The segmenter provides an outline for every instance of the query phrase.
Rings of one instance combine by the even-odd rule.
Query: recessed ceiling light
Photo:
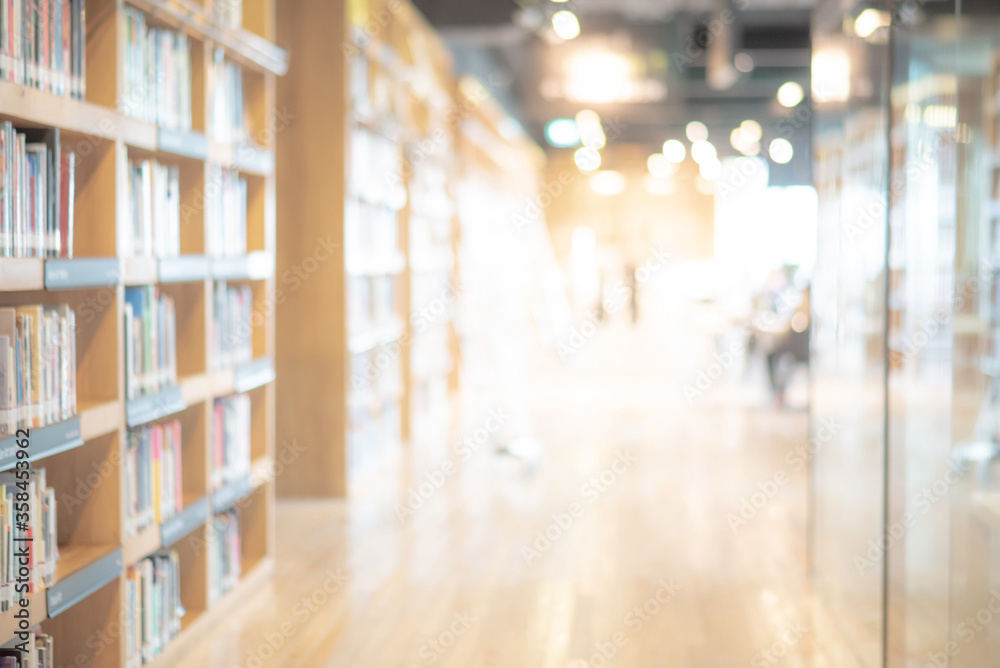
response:
[[[779,164],[786,164],[791,161],[794,155],[794,149],[791,143],[787,140],[783,138],[777,138],[770,143],[768,151],[770,156],[773,161]]]
[[[694,142],[707,140],[709,135],[707,127],[702,123],[698,121],[692,121],[686,125],[686,135],[689,141]]]
[[[789,108],[797,106],[804,99],[804,92],[802,86],[796,82],[787,82],[779,88],[777,95],[778,102],[783,106]]]
[[[600,153],[596,150],[588,147],[584,147],[577,150],[574,155],[574,160],[576,164],[581,171],[588,172],[597,170],[600,167],[601,161]]]
[[[565,40],[572,40],[580,34],[580,27],[579,22],[576,16],[573,12],[567,10],[563,10],[555,13],[552,18],[552,22],[553,28],[558,36]]]
[[[686,149],[683,143],[675,139],[669,139],[663,145],[662,152],[667,159],[673,163],[680,163],[685,159],[686,153]]]
[[[559,148],[567,148],[575,146],[580,143],[580,130],[574,119],[558,118],[549,122],[545,128],[545,136],[550,145]]]

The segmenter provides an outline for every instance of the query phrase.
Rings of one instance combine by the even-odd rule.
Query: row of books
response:
[[[205,198],[205,223],[208,233],[208,256],[215,258],[233,257],[247,254],[247,180],[236,172],[217,165],[209,165],[209,183],[205,191],[213,196]]]
[[[125,493],[126,535],[132,537],[149,526],[163,523],[183,510],[181,425],[177,419],[168,422],[146,425],[129,430],[125,463],[126,477]]]
[[[0,254],[4,257],[72,257],[73,222],[75,191],[75,154],[61,151],[59,130],[54,128],[44,129],[36,128],[17,130],[10,121],[0,123]]]
[[[175,131],[190,131],[192,127],[191,62],[190,43],[187,35],[168,29],[148,27],[145,14],[130,7],[125,7],[126,33],[123,112],[132,117]]]
[[[245,140],[247,136],[247,122],[245,114],[245,104],[242,68],[237,64],[225,59],[223,49],[217,48],[213,54],[213,64],[214,84],[212,90],[211,135],[214,141],[226,144],[236,144]]]
[[[86,23],[85,0],[6,0],[0,4],[0,79],[35,88],[61,96],[81,99],[85,98]]]
[[[173,298],[163,293],[155,286],[127,287],[125,291],[126,394],[129,400],[177,385],[176,332],[176,312]]]
[[[253,292],[249,285],[231,286],[224,281],[215,282],[213,293],[213,318],[211,328],[210,357],[213,370],[229,368],[253,359],[252,339],[253,301]]]
[[[405,180],[402,171],[402,154],[399,142],[361,126],[356,126],[351,133],[350,156],[349,191],[353,196],[374,204],[384,204],[395,210],[400,210],[405,206],[407,199]]]
[[[377,275],[373,276],[349,276],[347,280],[348,328],[352,334],[362,334],[377,328],[393,326],[398,322],[400,310],[398,277],[394,275]]]
[[[251,404],[250,397],[244,393],[214,400],[213,406],[212,433],[212,481],[214,489],[219,489],[231,483],[245,481],[251,470]]]
[[[380,260],[387,259],[400,254],[399,223],[398,212],[382,204],[371,204],[363,200],[355,199],[347,199],[345,203],[344,234],[348,258],[356,261],[376,263]]]
[[[59,555],[57,541],[57,520],[55,490],[47,485],[45,468],[27,470],[27,478],[19,477],[16,471],[0,472],[0,573],[2,577],[0,584],[0,609],[6,611],[17,605],[24,592],[18,588],[18,579],[22,574],[22,565],[17,555],[26,548],[28,552],[28,592],[33,593],[51,585],[54,580]]]
[[[53,637],[36,630],[29,634],[26,642],[17,637],[9,641],[0,648],[0,668],[55,668],[55,653]]]
[[[11,435],[17,428],[41,427],[68,419],[76,414],[76,314],[67,304],[54,307],[35,305],[25,306],[0,308],[0,435]]]
[[[209,554],[209,597],[210,603],[216,602],[238,584],[241,573],[242,552],[239,519],[236,509],[214,516],[210,529],[212,533],[211,548]]]
[[[129,567],[126,577],[126,601],[127,609],[125,629],[126,659],[126,668],[133,668],[151,661],[165,650],[170,642],[181,631],[181,619],[185,613],[181,598],[179,554],[174,550],[158,552]]]
[[[128,163],[127,196],[130,230],[125,240],[127,245],[125,252],[125,257],[177,257],[180,253],[180,175],[178,166],[164,164],[148,159],[136,161],[130,159]]]

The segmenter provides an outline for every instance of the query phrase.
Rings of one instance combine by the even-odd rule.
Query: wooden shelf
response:
[[[29,616],[28,618],[29,628],[33,628],[40,624],[47,616],[46,591],[43,589],[27,595]],[[12,607],[5,612],[0,613],[0,645],[12,639],[20,631],[19,622],[14,616],[22,610],[18,601],[14,601]]]
[[[129,4],[147,13],[151,16],[191,36],[201,40],[212,40],[225,48],[229,56],[247,66],[265,72],[281,75],[287,72],[287,57],[283,49],[245,30],[230,30],[217,25],[203,9],[192,2],[182,2],[178,0],[127,0]]]
[[[83,510],[69,513],[59,506],[60,557],[53,586],[30,597],[32,626],[40,622],[54,637],[59,657],[73,659],[92,631],[81,627],[121,619],[126,589],[118,584],[125,569],[165,546],[178,551],[182,566],[182,597],[189,612],[182,621],[182,633],[154,665],[183,665],[180,651],[191,631],[218,623],[232,600],[258,589],[269,571],[262,567],[208,611],[208,551],[196,548],[199,529],[206,537],[214,501],[236,503],[250,495],[253,511],[241,516],[241,530],[251,537],[253,557],[263,566],[273,559],[275,344],[273,311],[253,327],[253,363],[215,372],[208,343],[213,329],[213,280],[250,281],[255,306],[275,293],[276,205],[274,128],[284,121],[276,114],[276,75],[288,69],[285,51],[248,30],[229,30],[216,24],[207,4],[191,0],[129,0],[98,4],[87,42],[88,102],[63,97],[0,80],[0,119],[13,121],[17,127],[60,127],[63,148],[77,154],[74,259],[0,258],[0,290],[9,304],[69,304],[76,312],[78,417],[31,432],[33,459],[41,459],[60,503],[94,472],[115,481],[123,472],[129,428],[177,415],[182,424],[184,509],[175,517],[123,539],[124,484],[97,484],[81,500]],[[170,25],[192,37],[192,131],[177,132],[126,116],[117,106],[124,98],[125,4],[147,13],[154,24]],[[134,401],[125,397],[124,288],[156,284],[176,302],[178,386]],[[130,227],[123,176],[129,159],[151,158],[179,168],[182,218],[179,258],[123,258],[120,244]],[[253,470],[244,485],[210,495],[213,398],[238,392],[251,393]],[[247,180],[247,255],[221,260],[210,260],[204,201],[217,165],[238,170]],[[248,136],[265,144],[218,145],[207,136],[213,101],[210,61],[215,46],[224,48],[227,58],[242,65]],[[246,6],[247,26],[271,34],[276,3],[254,1]],[[95,663],[119,668],[125,637],[107,637],[108,648]],[[13,618],[0,613],[0,637],[13,627]],[[7,461],[9,443],[0,442],[0,467]]]
[[[61,557],[57,563],[55,583],[47,590],[47,608],[49,617],[54,617],[118,577],[123,571],[122,547],[114,546],[68,545],[59,547]]]
[[[25,291],[44,290],[44,261],[36,258],[0,258],[0,292]]]
[[[126,566],[134,564],[160,549],[161,545],[161,531],[160,526],[154,523],[146,527],[134,536],[124,539],[122,547],[122,561]]]

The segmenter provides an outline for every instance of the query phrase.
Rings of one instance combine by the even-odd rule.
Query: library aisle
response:
[[[806,482],[804,472],[792,472],[784,458],[806,437],[806,413],[743,408],[731,403],[690,407],[680,392],[679,354],[685,327],[663,323],[643,321],[639,329],[612,323],[601,329],[571,365],[552,358],[534,364],[526,403],[546,457],[534,467],[484,447],[463,461],[459,452],[432,457],[419,448],[343,501],[280,501],[277,508],[276,577],[195,648],[186,666],[218,666],[239,657],[238,666],[339,667],[356,666],[537,667],[632,666],[855,666],[809,588],[806,570]],[[730,529],[729,517],[756,485],[786,470],[790,479],[746,525]],[[444,469],[447,460],[456,468],[419,508],[400,513],[412,491]],[[451,441],[475,434],[475,424]]]

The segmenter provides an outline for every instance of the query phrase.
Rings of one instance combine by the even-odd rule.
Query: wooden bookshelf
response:
[[[96,668],[125,668],[126,570],[133,564],[165,546],[179,551],[182,599],[186,611],[181,633],[154,665],[179,665],[193,629],[208,629],[222,620],[234,601],[257,589],[272,570],[274,552],[275,360],[276,224],[275,137],[282,128],[276,109],[276,79],[287,70],[286,53],[275,44],[275,0],[243,0],[243,28],[225,28],[215,21],[211,0],[86,0],[86,100],[68,99],[6,81],[0,82],[0,120],[13,120],[15,127],[59,127],[63,149],[77,154],[73,260],[0,259],[0,305],[69,304],[77,314],[77,418],[63,427],[65,443],[46,442],[34,466],[46,468],[48,484],[56,489],[60,557],[54,586],[29,596],[30,619],[55,638],[56,665],[87,665]],[[127,538],[125,530],[125,453],[130,418],[143,415],[125,393],[124,307],[126,286],[154,284],[175,300],[177,314],[178,389],[167,402],[147,401],[145,415],[151,419],[169,416],[182,422],[183,512],[161,526],[154,524]],[[154,23],[181,31],[192,41],[192,131],[178,133],[127,116],[124,105],[125,7],[144,11]],[[250,394],[253,469],[247,477],[246,492],[226,500],[239,513],[245,554],[240,584],[220,601],[209,603],[209,554],[216,539],[210,527],[217,490],[212,489],[212,412],[214,399],[238,393]],[[129,158],[150,158],[179,167],[182,220],[180,258],[161,259],[125,257],[124,242],[129,224],[125,178]],[[214,164],[236,171],[247,180],[247,255],[223,260],[209,258],[204,203]],[[213,323],[213,286],[216,279],[251,286],[255,316],[251,324],[253,361],[229,369],[213,370],[209,338]],[[214,84],[208,68],[212,52],[221,46],[226,58],[241,65],[249,139],[235,146],[215,143],[206,134]],[[0,643],[10,639],[14,628],[11,613],[0,613]]]
[[[413,325],[427,298],[454,284],[456,229],[451,188],[457,161],[455,145],[455,85],[451,56],[431,27],[408,1],[368,0],[321,7],[304,0],[289,0],[278,5],[278,43],[292,53],[288,74],[278,81],[278,105],[293,121],[277,138],[277,171],[297,176],[279,181],[278,214],[298,225],[279,230],[277,276],[289,277],[278,324],[279,442],[297,442],[303,452],[286,465],[278,481],[279,495],[320,497],[345,495],[349,484],[374,470],[379,461],[415,437],[415,428],[429,413],[428,388],[433,385],[448,405],[455,382],[455,339],[451,317],[436,313],[433,337]],[[439,177],[418,184],[414,173],[426,155]],[[436,361],[429,365],[430,353],[437,343]],[[449,406],[437,411],[447,417]]]

